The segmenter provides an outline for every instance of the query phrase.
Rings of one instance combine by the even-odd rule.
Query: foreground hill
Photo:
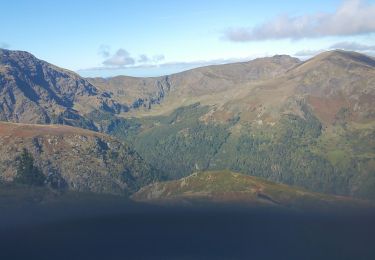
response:
[[[139,155],[127,146],[106,135],[74,127],[57,125],[39,125],[8,123],[0,122],[0,182],[12,182],[16,176],[18,163],[17,158],[25,147],[31,153],[34,158],[36,166],[40,169],[47,178],[53,178],[60,188],[68,188],[72,190],[105,193],[127,194],[135,191],[141,186],[151,182],[155,178],[150,168]]]
[[[227,203],[233,205],[245,205],[254,207],[265,206],[295,209],[305,209],[314,210],[325,209],[354,208],[369,207],[372,205],[363,201],[351,199],[347,197],[339,197],[310,192],[303,189],[275,183],[267,181],[263,179],[244,175],[228,171],[212,171],[210,172],[198,172],[184,178],[178,180],[151,184],[143,188],[132,196],[133,200],[163,203],[197,205],[204,202],[213,203]]]

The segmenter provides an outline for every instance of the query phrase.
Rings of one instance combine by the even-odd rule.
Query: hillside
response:
[[[198,102],[212,107],[210,119],[222,121],[221,114],[224,113],[233,115],[242,114],[242,118],[247,121],[261,120],[270,121],[279,119],[281,114],[290,113],[301,115],[302,112],[297,103],[305,102],[311,107],[322,122],[329,125],[341,120],[345,117],[350,120],[365,121],[371,119],[375,113],[372,105],[374,101],[374,68],[375,60],[371,57],[359,53],[337,50],[323,53],[311,59],[304,62],[286,55],[277,55],[273,57],[257,59],[247,62],[210,66],[195,69],[167,76],[155,78],[138,78],[122,76],[104,79],[100,78],[88,78],[89,82],[101,89],[109,91],[130,108],[142,108],[130,110],[126,117],[132,116],[139,117],[169,114],[181,106],[188,106]]]
[[[132,108],[137,108],[130,111],[126,116],[155,115],[171,112],[179,107],[183,105],[190,105],[197,102],[215,102],[223,103],[227,98],[222,99],[226,95],[233,95],[235,90],[250,82],[256,82],[276,78],[282,75],[289,69],[300,63],[298,59],[285,55],[277,55],[273,57],[261,58],[245,62],[221,65],[207,66],[171,75],[154,78],[140,78],[121,76],[106,79],[98,78],[89,78],[88,81],[99,88],[103,90],[111,91],[121,102]],[[224,93],[218,99],[216,95],[220,93]]]
[[[75,73],[55,66],[44,61],[38,59],[29,53],[21,51],[11,51],[0,48],[0,120],[5,121],[28,123],[39,123],[43,124],[54,123],[64,124],[92,129],[96,129],[95,125],[83,116],[93,110],[100,110],[118,113],[127,109],[112,98],[110,93],[100,90]]]
[[[372,205],[366,202],[345,197],[338,197],[309,192],[303,189],[275,183],[267,181],[263,179],[244,175],[228,171],[212,171],[210,172],[198,172],[184,178],[173,181],[152,184],[143,188],[132,196],[133,200],[160,203],[165,203],[194,205],[207,202],[212,203],[220,203],[237,204],[258,207],[273,207],[290,209],[307,210],[330,210],[348,207],[364,207]]]
[[[7,123],[1,121],[0,126],[0,181],[6,183],[13,181],[17,173],[18,157],[25,147],[32,154],[36,165],[48,179],[53,180],[59,189],[67,189],[86,192],[125,194],[132,193],[142,186],[151,182],[157,177],[145,161],[132,149],[109,136],[78,128],[68,126]]]
[[[342,51],[331,51],[319,55],[302,63],[295,64],[273,78],[265,78],[254,81],[247,79],[237,84],[220,85],[210,88],[208,95],[204,94],[208,85],[191,79],[191,87],[175,86],[174,93],[167,96],[161,105],[146,111],[139,110],[131,114],[135,117],[126,120],[100,116],[109,127],[108,132],[130,142],[143,158],[172,179],[184,177],[197,170],[213,170],[228,169],[282,183],[301,186],[313,191],[369,198],[375,198],[375,138],[375,74],[374,59],[361,54]],[[211,67],[194,70],[186,73],[199,73]],[[230,70],[226,75],[233,75],[233,79],[240,75]],[[212,68],[225,70],[226,67],[217,66]],[[189,105],[184,105],[184,100],[193,103]]]
[[[39,60],[25,52],[1,50],[0,71],[1,120],[18,122],[67,124],[97,130],[111,135],[128,144],[158,172],[170,179],[185,177],[198,170],[216,170],[227,169],[285,184],[300,186],[312,191],[375,199],[375,72],[374,59],[362,54],[337,50],[323,53],[304,62],[289,56],[281,55],[239,63],[204,67],[158,78],[135,78],[122,76],[106,79],[84,79],[73,73]]]

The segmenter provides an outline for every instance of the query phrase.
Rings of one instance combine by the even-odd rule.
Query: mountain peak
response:
[[[321,60],[338,61],[343,62],[343,64],[347,63],[348,62],[354,62],[359,63],[366,66],[375,67],[375,60],[374,58],[364,54],[352,51],[349,51],[338,49],[330,51],[324,52],[316,56],[309,60]]]
[[[283,54],[277,54],[275,55],[270,58],[275,59],[277,60],[278,59],[298,59],[296,58],[295,58],[289,55]]]
[[[327,51],[319,54],[309,59],[295,67],[291,71],[298,73],[305,73],[311,70],[311,69],[315,70],[316,69],[322,71],[331,71],[333,67],[342,69],[346,71],[350,67],[359,67],[367,69],[369,68],[372,69],[375,67],[375,60],[374,58],[358,52],[348,51],[337,49],[338,50]]]
[[[26,51],[14,50],[4,49],[0,48],[0,66],[4,63],[9,59],[14,59],[16,58],[21,59],[19,58],[28,59],[37,59],[35,56],[30,53]]]
[[[279,64],[283,64],[287,63],[296,64],[300,62],[302,62],[297,58],[293,57],[289,55],[283,54],[279,54],[269,57],[258,58],[254,60],[249,61],[249,63],[256,61],[265,61],[274,63]]]
[[[0,120],[27,123],[60,123],[74,125],[96,130],[96,128],[91,121],[83,117],[83,114],[90,112],[94,109],[99,109],[117,113],[128,109],[111,98],[111,94],[94,86],[74,72],[61,68],[39,59],[25,51],[17,51],[0,49],[0,94],[4,100],[0,105]]]

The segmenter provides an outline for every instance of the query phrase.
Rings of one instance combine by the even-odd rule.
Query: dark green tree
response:
[[[25,148],[24,148],[21,154],[17,159],[17,174],[15,180],[16,184],[17,183],[36,186],[40,186],[44,185],[46,179],[44,175],[39,168],[34,165],[34,159],[31,153]]]

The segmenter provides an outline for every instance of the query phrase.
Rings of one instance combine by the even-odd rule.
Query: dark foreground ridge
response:
[[[320,213],[299,213],[272,208],[254,209],[233,206],[208,204],[197,207],[160,206],[131,202],[119,197],[99,195],[68,195],[72,196],[53,203],[42,204],[26,203],[21,206],[7,206],[1,208],[0,221],[0,259],[374,259],[375,255],[372,239],[375,233],[375,212],[363,211]]]

